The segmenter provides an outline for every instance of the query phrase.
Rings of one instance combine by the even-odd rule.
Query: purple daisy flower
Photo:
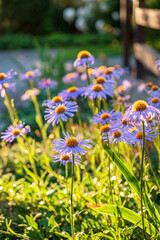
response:
[[[154,106],[155,108],[159,109],[160,103],[160,93],[158,97],[158,94],[157,97],[151,98],[147,98],[147,102],[150,106]]]
[[[77,99],[79,95],[80,96],[83,92],[84,91],[83,88],[78,88],[74,86],[72,87],[71,87],[66,90],[62,91],[59,95],[60,96],[65,100],[73,99]]]
[[[141,126],[137,131],[135,130],[131,132],[129,132],[127,133],[125,138],[129,145],[132,144],[134,144],[134,147],[137,146],[138,142],[140,146],[143,147],[143,130]],[[151,142],[152,142],[154,137],[160,133],[152,133],[156,131],[158,129],[156,129],[145,127],[145,139]]]
[[[4,97],[5,95],[5,91],[4,87],[8,90],[6,91],[10,90],[15,91],[16,87],[16,83],[4,83],[2,86],[0,83],[0,89],[1,97]]]
[[[83,50],[85,51],[80,51],[77,56],[77,58],[74,62],[74,68],[76,68],[80,66],[87,66],[89,64],[94,64],[95,60],[93,55],[87,51]]]
[[[52,157],[56,160],[53,160],[54,164],[56,162],[60,162],[60,164],[66,165],[67,162],[71,162],[72,164],[72,154],[67,154],[65,155],[59,154],[57,155],[50,155],[50,157]],[[74,164],[77,166],[80,162],[81,157],[77,155],[74,155]]]
[[[148,95],[150,95],[150,97],[154,98],[159,96],[160,94],[160,90],[158,85],[153,85],[150,90],[147,91]]]
[[[48,78],[43,78],[41,82],[38,83],[40,88],[42,88],[53,87],[57,85],[57,82]]]
[[[11,142],[10,143],[14,141],[19,135],[19,137],[23,137],[22,133],[23,134],[27,134],[26,133],[30,132],[30,126],[28,126],[28,125],[24,127],[25,124],[24,123],[22,124],[16,124],[16,127],[15,127],[12,125],[11,124],[5,132],[2,132],[2,136],[3,135],[1,138],[7,142]]]
[[[103,98],[107,99],[105,98],[108,96],[113,97],[113,92],[111,88],[110,91],[101,85],[99,84],[92,84],[88,87],[82,89],[84,90],[83,93],[80,95],[87,97],[89,97],[91,99],[99,98],[101,100]]]
[[[152,119],[152,118],[156,117],[160,118],[160,111],[154,107],[153,106],[149,106],[144,100],[138,100],[131,106],[127,109],[124,115],[124,119],[125,118],[129,119],[127,120],[134,124],[138,123],[138,124],[142,123],[143,120],[146,126],[147,124],[147,120],[148,118]]]
[[[160,72],[160,59],[155,62],[158,69]]]
[[[99,73],[97,69],[89,68],[88,70],[88,74],[90,78],[94,78],[93,79],[98,77],[99,75]],[[87,76],[86,72],[85,72],[81,74],[81,80],[83,80],[83,81],[87,80]]]
[[[68,117],[69,115],[69,117],[73,117],[74,116],[73,112],[77,112],[77,108],[78,108],[77,104],[74,102],[63,102],[63,103],[57,106],[53,106],[53,108],[46,109],[45,113],[48,113],[45,116],[45,121],[46,119],[48,123],[51,123],[52,121],[52,125],[57,124],[60,122],[60,119],[61,117],[62,121],[67,121]]]
[[[96,78],[96,84],[99,84],[105,87],[105,89],[109,89],[107,90],[113,89],[113,87],[118,83],[116,81],[111,79],[107,79],[103,76],[100,76]]]
[[[101,123],[102,125],[107,124],[109,124],[109,122],[113,122],[120,118],[122,118],[122,116],[123,116],[121,112],[116,111],[116,112],[113,110],[109,112],[110,111],[106,111],[102,110],[97,114],[95,114],[95,115],[91,120],[91,122],[95,123],[93,124]]]
[[[68,132],[66,133],[63,132],[65,139],[59,138],[55,141],[53,143],[54,147],[53,148],[54,151],[57,151],[64,155],[69,154],[80,154],[84,155],[88,152],[82,148],[84,147],[89,148],[91,148],[91,146],[92,145],[88,144],[92,142],[90,140],[81,138],[79,134],[77,137],[71,137]]]
[[[118,129],[118,130],[123,131],[129,131],[130,130],[132,126],[130,125],[126,117],[125,119],[122,114],[118,119],[117,117],[117,121],[114,122],[112,126],[112,130],[115,131]]]
[[[15,72],[12,71],[14,70],[11,70],[6,73],[0,73],[0,83],[2,86],[3,87],[5,83],[6,83],[14,78],[15,74],[16,75],[18,74]]]
[[[73,73],[69,73],[65,75],[62,79],[62,81],[66,84],[72,83],[74,81],[78,79],[79,75],[77,72],[71,72]]]
[[[115,142],[117,144],[119,142],[125,142],[126,141],[125,138],[126,132],[123,131],[118,129],[119,130],[114,131],[110,131],[108,134],[108,138],[107,136],[104,136],[103,138],[107,143],[108,141],[109,138],[110,143]]]
[[[43,106],[47,106],[48,108],[52,108],[53,106],[57,106],[62,104],[64,101],[64,99],[63,98],[59,96],[57,96],[53,97],[53,98],[48,100],[44,100],[43,104],[41,105]]]
[[[37,77],[41,76],[41,71],[40,73],[39,69],[37,69],[29,71],[24,74],[21,74],[20,77],[21,80],[28,80],[32,81]]]

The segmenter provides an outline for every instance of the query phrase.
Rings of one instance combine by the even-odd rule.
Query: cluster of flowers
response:
[[[127,103],[130,97],[128,94],[128,89],[132,86],[128,80],[121,80],[121,77],[126,73],[126,69],[122,68],[117,65],[113,67],[100,66],[99,68],[88,68],[89,64],[94,64],[95,58],[87,51],[80,51],[74,63],[75,68],[83,67],[86,71],[81,77],[84,79],[88,79],[88,87],[83,87],[79,88],[75,86],[70,87],[52,98],[44,101],[43,106],[47,107],[45,111],[45,120],[46,120],[53,125],[60,124],[64,121],[67,121],[69,117],[73,117],[78,110],[77,98],[81,96],[82,97],[90,99],[91,101],[98,100],[103,108],[101,109],[92,117],[91,122],[95,124],[100,124],[100,133],[104,141],[112,143],[125,142],[137,145],[138,143],[143,147],[143,134],[142,123],[145,123],[145,139],[149,141],[159,133],[155,133],[156,129],[157,121],[159,122],[160,114],[159,108],[160,104],[160,94],[159,87],[150,83],[146,83],[147,97],[147,101],[139,100],[132,104]],[[57,161],[59,161],[65,165],[67,161],[72,162],[72,154],[75,154],[75,164],[79,164],[80,160],[79,154],[85,155],[86,153],[85,147],[90,148],[90,141],[82,138],[78,135],[77,137],[71,135],[67,132],[63,132],[64,139],[59,139],[53,142],[54,148],[52,148],[60,154],[51,156]],[[24,124],[18,124],[15,126],[11,125],[6,132],[2,133],[2,139],[11,142],[19,136],[20,137],[30,131],[29,126],[24,127]],[[115,96],[117,104],[123,103],[123,106],[127,107],[129,106],[124,115],[119,111],[106,111],[105,106],[106,100],[112,100]],[[9,81],[15,77],[16,73],[11,71],[5,74],[0,72],[0,82],[3,89],[7,88],[8,81]],[[27,80],[32,81],[41,75],[40,71],[36,69],[37,70],[30,71],[20,76],[21,80]],[[79,74],[77,72],[73,73],[69,73],[63,77],[63,81],[66,83],[73,83],[78,78]],[[39,88],[48,88],[56,86],[56,82],[50,79],[44,79],[39,83]],[[25,94],[29,97],[38,94],[34,88],[33,88],[28,90]],[[159,61],[157,61],[157,67],[160,66]],[[104,101],[102,105],[101,99]]]

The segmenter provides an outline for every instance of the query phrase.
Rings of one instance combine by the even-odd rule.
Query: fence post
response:
[[[131,10],[130,1],[128,0],[120,0],[120,19],[122,31],[122,35],[123,49],[123,65],[128,67],[130,64],[129,65],[130,49],[130,34],[131,36],[130,27],[130,16]]]
[[[145,37],[145,32],[144,27],[137,25],[135,27],[135,42],[140,43],[144,43]],[[142,78],[144,74],[144,69],[143,65],[140,61],[136,60],[136,77],[138,78]],[[135,20],[135,8],[138,7],[144,8],[145,4],[144,0],[133,0],[133,16]]]

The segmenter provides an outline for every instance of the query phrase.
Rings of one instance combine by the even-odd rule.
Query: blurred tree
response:
[[[34,0],[30,1],[24,0],[2,0],[2,14],[1,12],[2,23],[7,26],[21,32],[27,33],[38,34],[40,31],[42,25],[47,15],[49,8],[50,4],[50,0]]]

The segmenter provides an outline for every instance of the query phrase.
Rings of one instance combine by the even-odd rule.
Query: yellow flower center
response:
[[[6,88],[10,87],[9,86],[9,84],[8,83],[4,83],[3,87],[4,86]]]
[[[12,131],[12,135],[16,136],[20,134],[20,129],[15,129]]]
[[[100,72],[104,72],[107,68],[107,67],[103,65],[98,68]]]
[[[78,59],[87,58],[91,55],[88,51],[84,50],[82,51],[80,51],[77,56]]]
[[[29,72],[26,72],[25,76],[26,74],[26,77],[33,77],[34,75],[35,74],[31,71],[27,71]]]
[[[134,112],[141,111],[143,111],[147,109],[148,108],[148,104],[143,100],[139,100],[137,101],[133,104],[132,109]]]
[[[106,124],[107,125],[102,125],[100,128],[101,133],[107,132],[112,128],[110,126]]]
[[[135,131],[139,131],[135,128],[132,128],[129,132],[131,133]]]
[[[61,157],[61,161],[62,160],[66,161],[70,159],[70,157],[67,153],[66,155],[62,155]]]
[[[78,144],[78,140],[76,138],[72,137],[66,140],[66,145],[69,147],[76,147]]]
[[[152,91],[157,91],[159,89],[158,85],[153,85],[151,88]]]
[[[66,76],[70,79],[73,77],[73,73],[68,73]]]
[[[66,91],[70,92],[73,92],[77,91],[78,88],[74,86],[67,89],[69,90]]]
[[[114,68],[120,68],[120,65],[115,65]]]
[[[49,85],[50,83],[50,79],[46,79],[45,82],[46,85]]]
[[[128,121],[127,122],[127,118],[125,118],[120,122],[124,125],[127,125]]]
[[[90,68],[88,69],[88,73],[89,75],[93,74],[94,70],[95,69]]]
[[[153,103],[158,103],[159,101],[160,100],[156,97],[154,98],[152,98],[151,101]]]
[[[30,96],[32,95],[32,90],[30,89],[26,91],[25,94],[25,95]]]
[[[58,114],[64,113],[66,111],[66,107],[61,105],[62,106],[58,106],[55,110],[55,113]]]
[[[112,134],[114,138],[118,138],[121,137],[122,134],[120,133],[122,132],[116,131],[114,132],[112,133],[114,134]]]
[[[56,96],[52,98],[52,102],[62,102],[62,98],[58,96]]]
[[[99,92],[103,90],[103,88],[100,84],[96,84],[90,89],[96,92]]]
[[[101,120],[102,118],[104,120],[109,118],[110,116],[111,115],[107,113],[103,113],[101,116]]]
[[[118,92],[122,92],[125,91],[125,87],[121,85],[122,86],[120,86],[117,88]]]
[[[154,85],[153,84],[152,82],[148,82],[147,84],[146,82],[146,86],[150,88]]]
[[[139,139],[143,139],[143,132],[139,132],[136,134],[136,138]]]
[[[98,77],[96,80],[96,84],[102,84],[106,82],[106,79],[103,77]]]
[[[123,100],[123,98],[122,97],[118,97],[117,100],[118,102],[122,102]]]
[[[0,73],[0,80],[3,80],[6,76],[6,74],[2,73]]]
[[[147,119],[147,123],[151,123],[153,120],[154,119],[148,118]]]
[[[114,68],[115,67],[109,67],[105,72],[105,74],[111,74],[113,72]]]

